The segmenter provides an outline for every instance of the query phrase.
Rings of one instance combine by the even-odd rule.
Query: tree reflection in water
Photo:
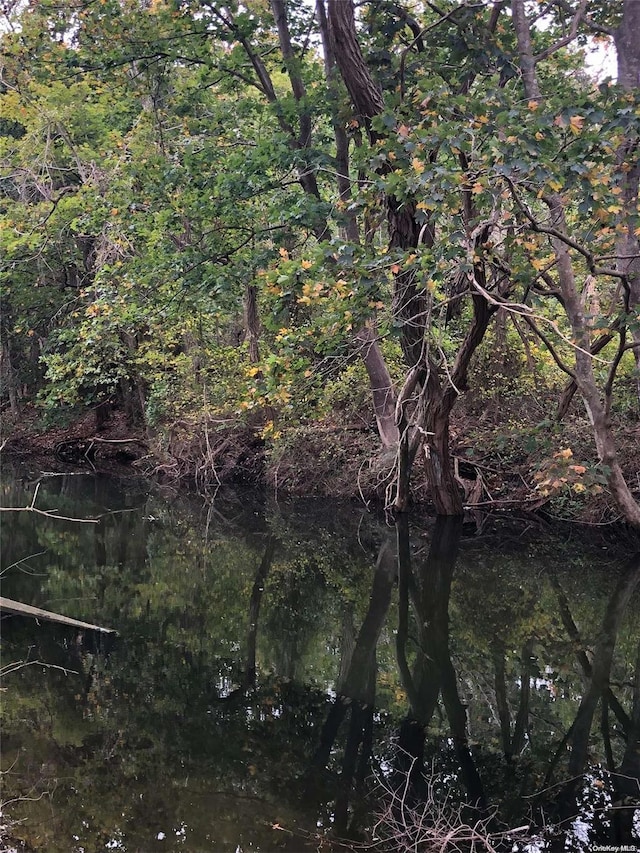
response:
[[[427,530],[411,530],[404,516],[393,531],[375,519],[332,504],[304,503],[264,507],[232,497],[209,512],[193,501],[166,503],[141,489],[105,478],[75,477],[42,483],[48,504],[70,515],[117,510],[91,529],[18,515],[2,528],[4,564],[37,555],[2,578],[4,595],[117,628],[121,635],[110,652],[62,628],[22,622],[3,623],[4,661],[38,659],[78,672],[74,675],[29,665],[6,678],[3,705],[4,798],[31,797],[12,806],[13,836],[38,853],[90,853],[107,848],[125,851],[313,850],[333,837],[350,838],[352,848],[402,849],[397,827],[411,815],[419,817],[418,850],[429,832],[455,830],[462,850],[474,842],[460,827],[478,827],[498,849],[527,849],[503,830],[524,825],[541,850],[586,850],[595,843],[633,844],[633,822],[640,791],[640,635],[638,599],[640,559],[602,561],[602,543],[572,542],[548,532],[532,536],[497,527],[482,538],[467,535],[459,520],[439,519]],[[3,504],[25,505],[21,482],[6,480]],[[386,808],[388,825],[386,847],[374,839],[375,814]]]
[[[527,793],[522,785],[520,819],[528,822],[515,831],[506,825],[497,805],[490,806],[478,764],[487,763],[481,747],[478,762],[470,745],[466,704],[461,699],[450,647],[450,603],[453,577],[463,528],[462,519],[440,517],[435,522],[426,559],[412,560],[408,516],[400,516],[396,524],[398,611],[396,650],[399,677],[407,697],[407,711],[396,736],[392,763],[378,773],[388,802],[384,819],[377,824],[378,836],[401,849],[446,842],[511,849],[526,849],[533,837],[542,849],[580,849],[597,841],[623,844],[638,836],[633,824],[640,798],[639,726],[640,700],[640,643],[636,655],[629,714],[611,688],[611,670],[618,631],[640,580],[640,554],[626,564],[607,604],[593,648],[588,652],[570,612],[568,601],[551,562],[545,567],[558,602],[558,611],[585,682],[575,716],[549,760],[541,790]],[[370,737],[375,704],[376,644],[391,601],[391,587],[395,574],[388,541],[380,550],[367,614],[352,651],[344,654],[336,697],[324,725],[313,765],[326,766],[343,719],[350,713],[347,743],[343,756],[336,800],[335,829],[346,836],[355,838],[361,813],[355,806],[349,823],[348,799],[361,799],[374,745]],[[531,698],[537,638],[529,635],[522,646],[513,720],[507,680],[505,642],[497,636],[490,646],[494,675],[494,701],[504,762],[499,770],[504,786],[527,780],[517,766],[533,738]],[[446,718],[448,734],[444,741],[450,760],[434,782],[434,766],[425,760],[425,743],[436,711]],[[596,762],[589,750],[593,743],[594,718],[600,705],[600,727],[604,764]],[[618,735],[625,743],[620,765],[615,764],[609,709],[615,714]],[[462,802],[451,802],[450,787],[457,779],[463,786]],[[561,764],[566,781],[552,786],[553,776]],[[545,764],[540,763],[537,778],[541,778]]]

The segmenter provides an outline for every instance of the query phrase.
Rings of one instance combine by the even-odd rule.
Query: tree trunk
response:
[[[386,448],[395,448],[398,444],[399,434],[395,419],[396,395],[392,380],[381,352],[373,325],[369,324],[359,332],[356,339],[360,347],[360,355],[367,371],[373,398],[374,411],[382,444]]]
[[[336,146],[335,164],[339,198],[343,208],[343,214],[345,218],[344,231],[345,238],[352,242],[359,243],[360,237],[356,213],[348,209],[352,196],[349,169],[349,140],[345,128],[345,124],[335,104],[338,95],[337,64],[332,41],[329,31],[329,25],[324,0],[316,0],[316,16],[319,26],[323,49],[327,87],[334,106],[332,110],[332,121]]]
[[[245,290],[244,306],[245,324],[245,341],[248,342],[249,354],[249,359],[251,364],[257,364],[259,361],[259,342],[260,326],[257,302],[257,287],[251,284],[247,284]]]
[[[432,370],[427,380],[427,393],[428,397],[425,428],[426,432],[424,443],[426,471],[433,502],[438,515],[459,516],[464,512],[463,496],[454,475],[450,453],[449,418],[450,409],[446,404],[440,382]]]
[[[423,285],[417,283],[415,271],[411,270],[401,271],[395,276],[393,304],[394,317],[400,328],[400,341],[406,363],[411,367],[416,366],[423,358],[424,337],[428,318],[426,293]],[[424,228],[416,221],[415,199],[400,200],[390,196],[387,200],[387,219],[389,231],[389,249],[409,250],[418,248],[421,233],[423,244],[430,248],[433,244],[434,232],[430,227]]]
[[[389,502],[399,513],[406,510],[409,497],[409,480],[413,459],[422,440],[426,436],[428,478],[434,504],[439,514],[459,515],[463,514],[463,503],[452,469],[449,447],[449,418],[459,390],[465,390],[468,369],[472,356],[483,337],[493,312],[479,294],[474,295],[474,318],[456,357],[452,371],[454,388],[443,390],[437,377],[441,367],[430,362],[425,344],[429,321],[429,305],[427,292],[413,270],[399,269],[394,284],[393,312],[400,330],[400,340],[406,362],[411,369],[419,369],[422,378],[429,375],[431,382],[423,389],[423,379],[414,384],[415,398],[420,403],[402,407],[395,420],[396,428],[388,429],[386,440],[400,441],[396,472],[395,494]],[[375,82],[362,54],[358,41],[352,0],[328,0],[329,27],[334,55],[353,104],[373,143],[379,139],[371,121],[384,111],[384,102],[380,88]],[[431,223],[418,221],[415,198],[397,198],[389,194],[386,199],[386,209],[390,249],[415,250],[421,245],[434,246],[435,233]],[[380,397],[379,411],[388,411],[389,399]],[[483,277],[483,269],[473,273]],[[411,372],[406,382],[413,382]]]
[[[15,371],[12,365],[9,346],[7,342],[3,340],[0,352],[0,378],[6,389],[9,399],[11,415],[17,416],[19,413],[18,399],[15,376]]]
[[[276,541],[275,537],[270,535],[266,547],[255,577],[249,605],[249,611],[247,643],[247,653],[244,682],[246,688],[255,688],[256,682],[256,654],[260,607],[267,577],[272,563]]]
[[[640,581],[640,558],[635,558],[618,584],[607,607],[594,652],[590,682],[582,698],[573,727],[572,735],[570,739],[571,751],[567,773],[572,777],[577,776],[583,772],[586,764],[590,734],[593,718],[598,702],[608,687],[614,650],[621,621],[631,598]]]
[[[525,7],[525,0],[512,0],[512,19],[518,45],[518,55],[525,93],[530,100],[542,100],[542,96],[537,79],[530,29]]]
[[[506,664],[506,659],[504,642],[498,641],[494,647],[492,653],[494,672],[494,685],[496,704],[499,720],[503,753],[507,761],[511,761],[513,755],[512,750],[511,727],[511,717],[507,693]]]
[[[525,739],[529,726],[529,715],[530,685],[534,644],[534,639],[530,638],[525,644],[521,652],[520,698],[511,745],[511,755],[518,755],[523,749],[525,745]]]
[[[372,141],[378,138],[372,127],[372,119],[383,112],[384,104],[381,91],[374,81],[360,49],[355,26],[353,0],[329,0],[329,23],[335,57],[353,104]],[[399,320],[401,343],[406,362],[411,367],[417,365],[422,355],[426,317],[426,302],[423,288],[417,285],[414,271],[399,271],[396,277],[393,305],[394,316]],[[416,219],[416,201],[410,198],[401,200],[389,195],[386,199],[390,249],[414,249],[418,247],[421,233],[425,245],[433,245],[433,230],[422,226]]]
[[[619,463],[607,406],[601,397],[594,374],[588,328],[580,297],[577,290],[569,248],[563,238],[553,236],[551,240],[556,255],[558,276],[566,313],[571,326],[575,343],[575,375],[593,430],[598,457],[607,472],[607,482],[613,498],[629,523],[640,529],[640,508],[626,482]],[[551,213],[552,227],[564,237],[567,233],[563,201],[555,194],[547,200]]]
[[[380,548],[368,609],[359,632],[348,673],[345,679],[344,692],[349,699],[369,706],[373,703],[375,684],[370,677],[371,663],[375,658],[376,647],[390,605],[392,592],[397,576],[395,548],[391,541],[385,541]]]
[[[640,236],[637,231],[640,176],[640,159],[637,142],[631,139],[623,142],[618,153],[618,159],[621,171],[622,201],[626,221],[624,233],[618,239],[616,248],[618,269],[625,272],[628,277],[630,309],[640,309]],[[615,41],[617,52],[617,71],[618,83],[626,92],[637,93],[640,86],[640,3],[636,0],[624,0],[622,7],[622,18],[618,29],[615,34]],[[637,388],[638,398],[640,403],[640,347],[636,347],[634,351],[638,371]],[[633,340],[640,345],[640,329],[632,329]]]
[[[371,119],[382,112],[384,104],[381,91],[373,80],[360,49],[355,26],[354,7],[352,0],[329,0],[328,5],[329,29],[334,47],[334,52],[341,74],[358,115],[371,134]]]
[[[451,658],[450,647],[449,606],[451,587],[462,529],[462,518],[440,517],[436,522],[428,556],[422,571],[422,601],[421,618],[428,626],[429,647],[425,650],[434,661],[439,677],[441,694],[447,717],[454,747],[461,769],[461,774],[472,805],[481,809],[486,809],[486,800],[481,780],[468,741],[466,708],[460,699],[456,673]]]
[[[380,548],[368,608],[352,652],[347,672],[340,675],[341,691],[332,705],[322,730],[319,745],[312,761],[313,767],[326,767],[340,726],[349,706],[359,705],[362,712],[373,707],[375,694],[376,648],[391,601],[391,598],[397,575],[397,570],[394,546],[391,541],[385,541]]]
[[[571,379],[566,383],[559,400],[555,418],[558,422],[562,421],[566,415],[575,394],[578,389],[575,381]],[[613,339],[614,335],[610,333],[606,333],[599,336],[592,344],[590,350],[592,355],[596,355],[606,347]]]

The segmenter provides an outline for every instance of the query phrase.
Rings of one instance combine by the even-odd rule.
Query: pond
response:
[[[3,618],[2,767],[5,842],[1,848],[51,853],[350,850],[592,850],[594,844],[640,845],[640,557],[628,542],[530,523],[436,521],[417,514],[393,527],[358,504],[298,500],[279,502],[256,493],[220,493],[212,502],[161,492],[134,478],[92,473],[11,472],[4,468],[2,506],[28,507],[38,487],[36,507],[96,523],[63,520],[29,512],[2,513],[2,596],[116,630],[116,637],[16,616]]]

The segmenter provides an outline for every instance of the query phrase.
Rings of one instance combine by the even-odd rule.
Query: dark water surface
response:
[[[64,521],[25,512],[2,514],[2,596],[118,630],[115,642],[94,633],[19,617],[3,618],[2,756],[5,848],[52,853],[330,850],[336,838],[352,840],[338,849],[431,850],[449,834],[444,850],[472,850],[472,831],[487,834],[495,850],[591,850],[595,844],[640,844],[640,631],[640,558],[628,542],[586,536],[582,529],[486,525],[480,535],[473,526],[418,517],[396,530],[355,504],[262,501],[258,494],[221,494],[210,506],[190,497],[162,497],[134,479],[93,474],[13,475],[4,469],[2,506],[28,506],[38,481],[37,507],[76,517],[101,516],[98,525]]]

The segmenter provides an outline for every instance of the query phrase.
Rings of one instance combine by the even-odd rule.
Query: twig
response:
[[[33,660],[31,661],[15,661],[0,668],[0,678],[7,676],[27,666],[39,665],[51,669],[55,669],[61,671],[66,675],[79,673],[77,671],[68,669],[64,667],[38,660]]]
[[[20,559],[9,565],[4,568],[0,573],[0,579],[13,568],[18,568],[21,564],[26,562],[34,557],[41,556],[47,553],[45,550],[28,556]],[[37,575],[42,573],[29,572],[23,569],[18,569],[26,574],[33,575]]]
[[[98,524],[101,517],[90,519],[84,519],[59,515],[57,510],[42,510],[35,507],[35,504],[41,483],[37,483],[35,488],[33,497],[30,505],[23,507],[0,507],[0,512],[32,512],[49,518],[80,523],[85,523]]]
[[[57,510],[52,510],[48,511],[39,509],[32,506],[27,506],[25,507],[0,507],[0,512],[32,512],[50,518],[79,523],[85,523],[98,524],[101,518],[85,519],[65,516],[57,514]]]

